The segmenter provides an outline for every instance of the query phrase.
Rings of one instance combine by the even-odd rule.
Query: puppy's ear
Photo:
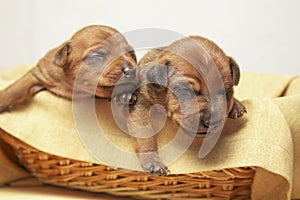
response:
[[[137,58],[135,52],[136,51],[130,51],[129,53],[131,56],[135,61],[136,62],[137,62]]]
[[[235,60],[231,57],[229,57],[229,64],[231,72],[232,77],[234,82],[234,85],[238,85],[240,78],[240,69],[238,65]]]
[[[128,52],[130,55],[135,61],[136,62],[137,62],[137,58],[135,52],[132,47],[130,48],[133,49]]]
[[[147,72],[147,78],[150,83],[154,86],[158,88],[162,88],[167,86],[168,82],[168,66],[159,64],[154,64],[151,69]]]
[[[62,67],[67,63],[69,54],[71,53],[72,49],[69,42],[67,42],[65,43],[58,48],[60,49],[56,52],[53,63],[58,66]]]

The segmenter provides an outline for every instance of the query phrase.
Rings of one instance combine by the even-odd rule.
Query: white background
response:
[[[282,74],[300,74],[300,0],[231,0],[227,1],[207,0],[107,0],[0,0],[0,68],[6,68],[22,64],[34,63],[52,48],[67,40],[74,32],[84,26],[92,24],[103,24],[113,26],[121,32],[125,32],[143,28],[158,28],[171,30],[186,35],[200,35],[210,38],[215,42],[229,55],[233,56],[240,65],[241,69],[245,71],[255,71]]]

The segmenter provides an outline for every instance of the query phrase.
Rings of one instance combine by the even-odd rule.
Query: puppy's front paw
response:
[[[235,99],[234,102],[232,109],[229,114],[228,116],[231,118],[236,119],[242,116],[243,116],[243,114],[247,113],[246,107],[240,102],[239,101]]]
[[[114,103],[115,103],[119,105],[124,105],[122,106],[130,105],[134,104],[137,100],[137,96],[135,94],[127,93],[123,93],[123,94],[115,96],[113,99]]]
[[[150,161],[146,161],[146,162],[142,164],[143,169],[148,173],[155,174],[153,175],[163,176],[168,174],[169,173],[171,172],[169,170],[162,162],[158,161],[152,160]]]

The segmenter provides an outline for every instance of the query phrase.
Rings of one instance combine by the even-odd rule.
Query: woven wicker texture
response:
[[[140,199],[185,199],[189,198],[220,199],[250,199],[251,186],[255,172],[255,168],[251,167],[247,168],[234,168],[194,173],[176,175],[160,176],[154,176],[141,172],[128,171],[119,169],[113,169],[108,166],[84,162],[56,156],[38,150],[13,137],[8,134],[1,134],[2,139],[10,146],[11,150],[16,157],[19,163],[35,176],[43,182],[49,184],[94,192],[106,193],[119,196],[128,196]]]

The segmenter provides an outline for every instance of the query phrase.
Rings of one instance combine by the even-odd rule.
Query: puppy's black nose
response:
[[[123,72],[123,74],[126,79],[130,79],[131,80],[135,78],[136,74],[136,70],[137,69],[126,67],[122,70]]]
[[[206,119],[207,120],[203,120],[203,122],[202,122],[204,127],[206,128],[218,126],[219,122],[215,120],[214,122],[214,120]]]
[[[203,125],[205,128],[209,128],[210,122],[210,120],[205,120],[203,121]]]

